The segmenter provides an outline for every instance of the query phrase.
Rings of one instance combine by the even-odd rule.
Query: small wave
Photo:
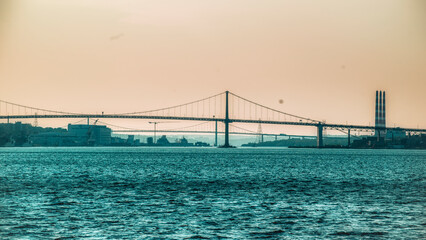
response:
[[[73,205],[78,203],[76,202],[55,202],[48,204],[51,206],[58,206],[65,205],[63,206],[69,205]]]
[[[212,221],[205,221],[205,224],[214,226],[218,226],[220,224],[218,222]]]
[[[329,235],[336,236],[382,236],[387,234],[384,232],[344,232],[340,231],[342,232],[337,232]]]
[[[55,240],[59,240],[70,239],[74,239],[77,237],[71,236],[67,236],[63,237],[55,238]]]
[[[131,200],[119,200],[115,202],[118,203],[126,203],[124,204],[129,203],[135,203],[135,201]]]
[[[199,235],[194,235],[196,236],[192,236],[184,239],[210,239],[210,238]]]
[[[24,224],[26,225],[20,225],[13,228],[18,229],[24,229],[35,228],[40,227],[36,225]]]
[[[268,236],[269,237],[282,234],[283,233],[284,233],[286,232],[280,229],[277,230],[270,231],[264,232],[250,232],[250,235],[256,236],[260,235],[260,236],[264,237]]]

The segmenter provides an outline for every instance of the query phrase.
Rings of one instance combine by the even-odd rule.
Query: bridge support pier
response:
[[[218,146],[218,142],[217,141],[218,139],[217,136],[218,138],[217,133],[218,133],[217,130],[217,119],[215,122],[215,142],[214,146]]]
[[[350,148],[351,142],[351,138],[350,140],[351,136],[351,130],[349,127],[348,132],[348,142],[347,147]]]
[[[323,146],[323,127],[321,123],[320,122],[317,126],[317,148],[322,148]]]

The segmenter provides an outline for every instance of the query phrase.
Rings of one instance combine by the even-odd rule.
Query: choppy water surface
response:
[[[378,150],[277,149],[149,148],[1,148],[0,153],[0,239],[26,238],[31,239],[71,238],[100,239],[151,239],[218,238],[251,239],[255,238],[294,239],[340,238],[345,239],[420,239],[426,237],[426,151]]]

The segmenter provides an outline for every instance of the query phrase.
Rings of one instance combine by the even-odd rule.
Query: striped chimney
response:
[[[379,97],[378,93],[379,94],[377,90],[376,92],[376,98],[375,113],[375,127],[377,128],[379,124]]]
[[[382,102],[383,104],[382,95],[382,91],[380,91],[379,96],[379,118],[378,123],[379,121],[379,127],[382,127],[383,121],[383,111],[382,113],[383,108],[381,107],[383,107]]]
[[[382,123],[383,127],[386,127],[386,113],[385,98],[385,91],[383,91],[383,98],[382,102],[383,100],[382,107]]]

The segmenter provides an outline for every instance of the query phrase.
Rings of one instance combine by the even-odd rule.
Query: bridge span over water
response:
[[[351,130],[372,131],[376,131],[381,132],[387,130],[404,131],[414,133],[426,133],[426,129],[413,128],[383,127],[358,125],[344,124],[333,124],[295,115],[274,109],[246,99],[228,91],[225,92],[196,101],[171,107],[139,112],[133,112],[114,114],[98,114],[74,113],[36,108],[0,100],[0,119],[5,119],[8,121],[12,119],[41,119],[45,118],[52,119],[64,118],[71,119],[139,119],[162,120],[175,120],[192,121],[215,122],[222,122],[225,128],[223,132],[225,136],[223,147],[230,147],[229,136],[230,133],[229,128],[230,123],[244,123],[281,125],[308,126],[317,128],[317,147],[323,147],[323,129],[334,129],[342,131],[347,131],[349,139],[351,135]]]

